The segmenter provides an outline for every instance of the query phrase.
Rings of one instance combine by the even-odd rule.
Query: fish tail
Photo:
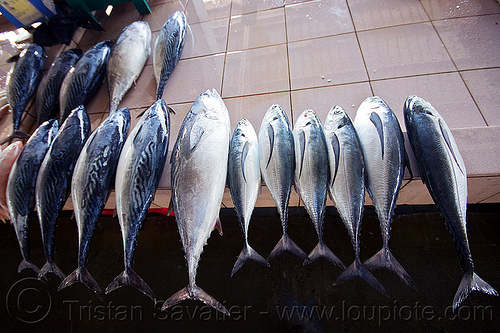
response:
[[[15,130],[13,133],[6,138],[0,142],[0,145],[2,145],[8,142],[9,143],[10,143],[15,139],[20,139],[24,141],[28,139],[29,139],[30,135],[20,130]]]
[[[95,280],[85,267],[79,267],[76,269],[62,281],[58,288],[58,292],[65,288],[70,286],[77,282],[81,282],[88,288],[94,292],[99,298],[102,302],[103,298],[103,294],[101,289]]]
[[[309,261],[310,260],[306,253],[294,242],[291,239],[288,235],[289,234],[284,234],[280,240],[271,252],[267,260],[269,261],[274,258],[281,254],[281,253],[286,251],[290,252],[294,254],[305,261]]]
[[[269,263],[249,245],[245,244],[235,263],[231,273],[231,277],[240,269],[247,260],[252,260],[268,267],[270,267]]]
[[[38,277],[38,279],[40,279],[46,275],[48,273],[52,273],[56,275],[63,280],[64,280],[66,276],[65,275],[53,261],[49,260],[45,264],[40,271]]]
[[[228,316],[230,316],[229,312],[223,305],[210,295],[196,285],[197,284],[192,285],[192,286],[188,285],[173,295],[165,301],[161,309],[164,310],[177,304],[185,300],[197,300],[201,301],[206,304],[223,313]]]
[[[39,274],[40,273],[40,269],[28,259],[23,259],[21,263],[19,264],[18,269],[18,273],[25,269],[32,269],[35,273]]]
[[[387,255],[384,255],[385,249],[381,249],[381,250],[364,262],[364,264],[369,270],[382,269],[386,269],[393,272],[405,283],[410,287],[416,290],[418,290],[416,283],[402,266],[392,254],[388,249],[387,251]]]
[[[132,286],[134,287],[153,300],[153,302],[157,302],[154,294],[150,287],[147,284],[135,271],[130,268],[126,268],[123,272],[116,277],[107,287],[105,291],[105,295],[123,286]]]
[[[342,282],[349,280],[353,278],[358,277],[362,279],[375,289],[382,293],[387,297],[389,297],[388,293],[384,287],[361,262],[358,258],[352,264],[337,277],[333,284],[334,286]]]
[[[453,313],[468,296],[472,291],[479,291],[486,294],[497,296],[499,296],[498,292],[491,286],[472,271],[473,272],[466,272],[463,277],[454,298],[453,303]]]
[[[308,261],[304,261],[304,265],[306,265],[322,257],[326,258],[328,260],[333,264],[338,266],[344,269],[346,268],[343,262],[325,245],[323,241],[320,241],[308,256],[311,259]]]

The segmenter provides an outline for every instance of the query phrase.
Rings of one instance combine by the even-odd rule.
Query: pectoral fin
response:
[[[382,160],[384,157],[384,134],[382,122],[379,116],[376,112],[372,112],[370,115],[370,119],[371,121],[375,126],[380,140],[381,146]]]
[[[299,133],[298,140],[299,138],[300,157],[300,164],[299,173],[299,177],[301,177],[301,175],[303,167],[304,156],[306,140],[305,133],[304,131],[300,130]]]
[[[465,174],[464,170],[463,170],[461,165],[458,160],[451,143],[451,139],[450,138],[447,130],[441,119],[438,119],[439,127],[440,125],[441,132],[446,143],[452,155],[460,170],[463,174]]]
[[[270,146],[270,151],[268,161],[266,167],[267,168],[269,164],[272,157],[274,144],[274,130],[271,124],[269,124],[268,129],[268,134]]]
[[[242,150],[241,159],[241,163],[242,173],[245,183],[247,182],[245,174],[245,163],[248,153],[249,147],[248,149],[249,144],[247,140]]]
[[[331,180],[331,184],[333,184],[336,177],[339,165],[340,151],[340,144],[337,136],[334,132],[331,140],[331,144],[333,149],[335,162],[335,169],[332,175]]]

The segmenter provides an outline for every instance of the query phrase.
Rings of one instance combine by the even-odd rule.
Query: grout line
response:
[[[225,48],[223,65],[222,72],[221,84],[220,93],[221,99],[223,96],[224,78],[225,76],[226,62],[228,50],[228,46],[230,33],[231,15],[232,10],[232,6],[233,4],[231,0],[231,2],[229,12],[228,24],[227,31],[226,44]]]
[[[351,9],[347,0],[346,1],[346,3],[349,13],[354,28],[354,32],[362,58],[365,69],[366,75],[367,73],[368,81],[369,85],[372,96],[375,96],[371,82],[370,74],[368,70],[366,62],[363,51],[361,47],[360,40],[359,42],[358,32],[353,18]]]
[[[292,89],[291,78],[289,48],[288,35],[286,10],[284,7],[283,12],[284,17],[285,37],[286,53],[287,63],[287,67],[288,81],[289,85],[288,90],[290,106],[291,123],[292,129],[294,126],[294,119],[293,104],[291,90]]]

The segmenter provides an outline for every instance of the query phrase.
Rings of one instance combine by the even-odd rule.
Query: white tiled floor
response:
[[[153,13],[141,16],[130,3],[117,6],[108,18],[101,10],[96,14],[106,30],[101,32],[79,30],[74,43],[85,50],[98,41],[116,38],[121,30],[134,20],[142,19],[148,22],[153,32],[152,47],[164,21],[176,10],[184,10],[190,25],[181,59],[166,86],[164,98],[178,113],[171,117],[171,148],[184,117],[193,101],[204,89],[215,88],[220,92],[229,109],[233,128],[242,117],[248,118],[258,132],[263,115],[272,103],[282,104],[292,123],[305,108],[313,108],[323,121],[332,105],[341,105],[353,118],[360,103],[368,96],[379,95],[392,107],[403,127],[402,106],[407,95],[417,94],[431,102],[444,117],[453,130],[465,159],[469,177],[469,202],[500,202],[500,97],[498,93],[500,77],[500,6],[496,0],[211,0],[150,0]],[[154,102],[156,87],[151,56],[141,76],[120,105],[132,108],[133,118]],[[420,181],[412,181],[401,193],[399,203],[430,203],[430,198]],[[109,102],[106,83],[88,106],[95,127],[106,115]],[[160,206],[168,202],[169,190],[161,190],[155,203]],[[0,133],[9,133],[11,125],[8,116],[0,125]],[[263,193],[259,205],[274,205]],[[11,65],[0,63],[0,74],[7,72]],[[25,128],[36,122],[30,114],[26,119]],[[0,31],[11,30],[9,23],[0,25]],[[53,57],[61,48],[52,47],[49,52]],[[169,187],[165,177],[161,187]],[[293,197],[292,204],[298,204],[298,198]]]

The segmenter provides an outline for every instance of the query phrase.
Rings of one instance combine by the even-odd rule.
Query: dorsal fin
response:
[[[370,117],[371,122],[375,125],[377,132],[378,133],[381,145],[381,149],[382,159],[384,158],[384,134],[382,122],[379,116],[376,112],[371,112]]]

